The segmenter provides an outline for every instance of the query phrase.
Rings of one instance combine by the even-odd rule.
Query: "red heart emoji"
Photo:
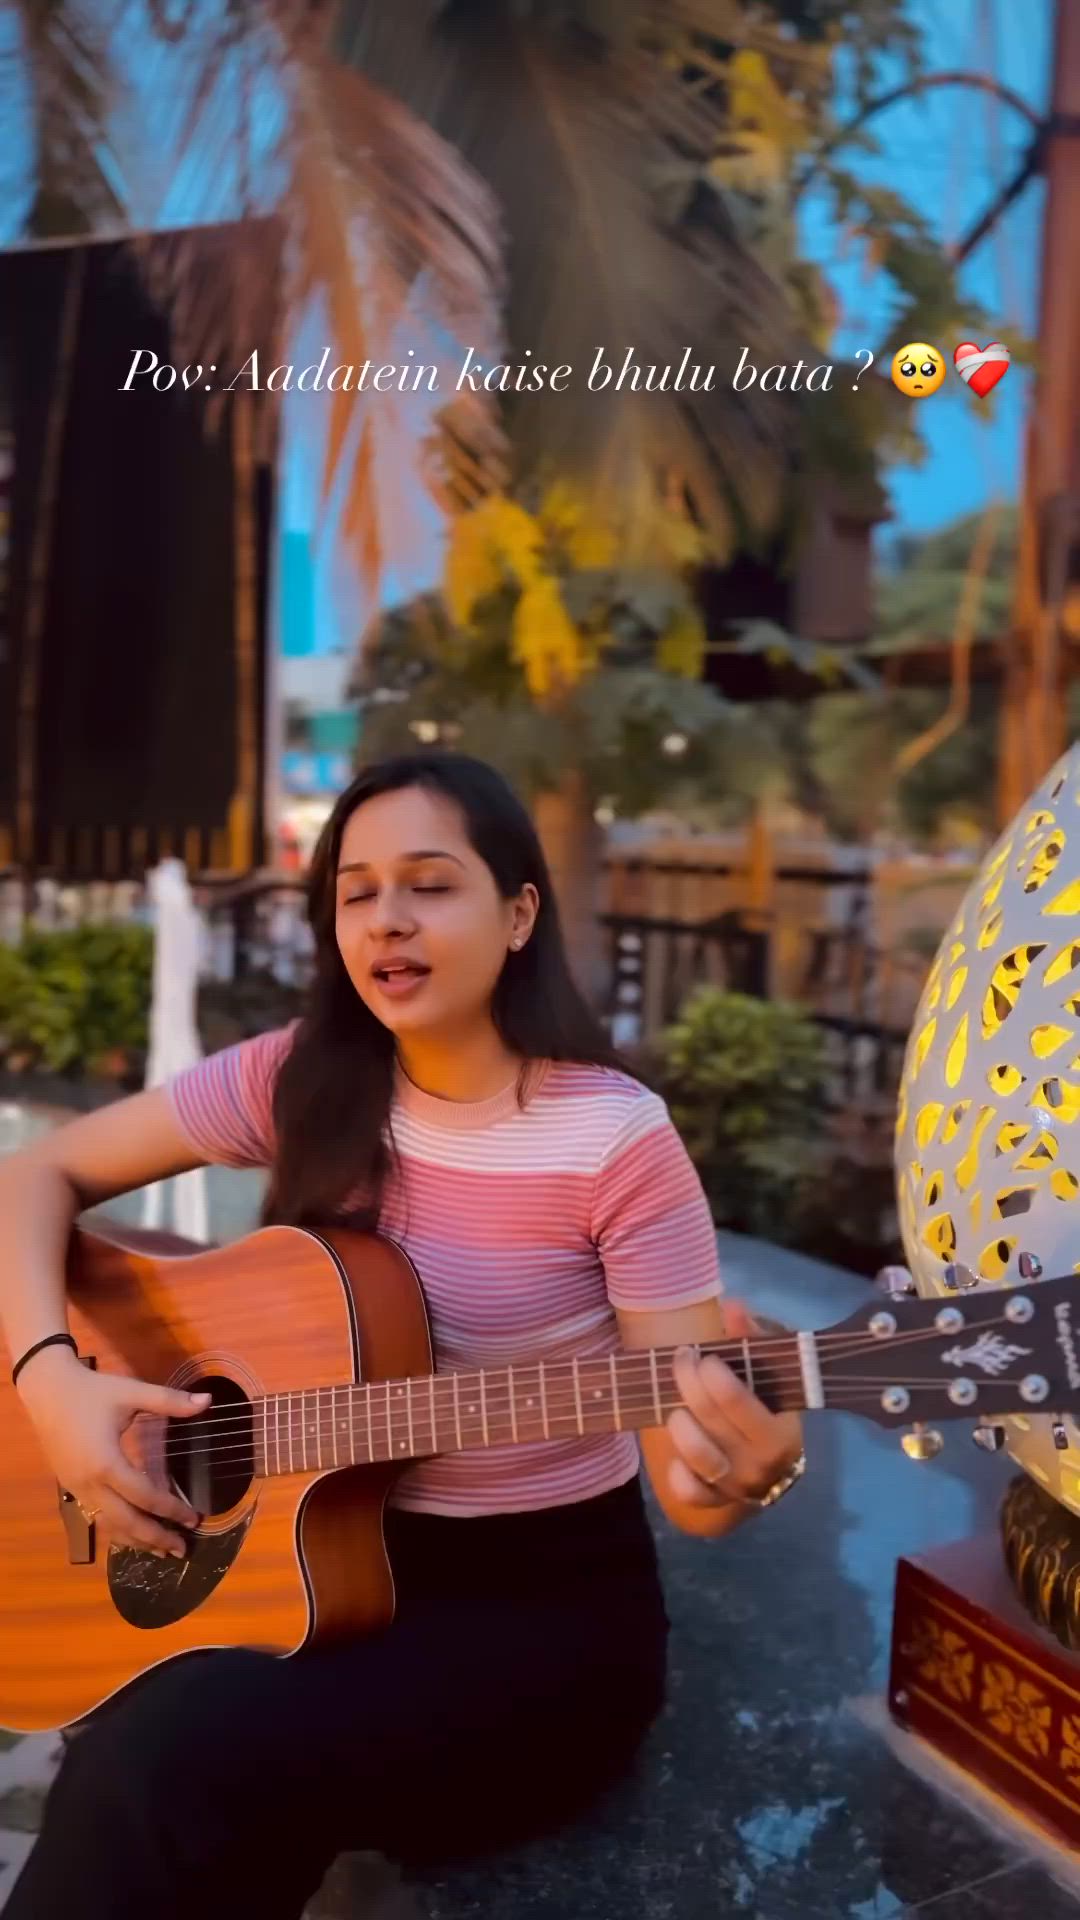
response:
[[[962,342],[954,351],[954,365],[964,381],[979,397],[985,397],[1004,376],[1010,366],[1010,351],[1002,342],[993,341],[981,349],[973,342]]]

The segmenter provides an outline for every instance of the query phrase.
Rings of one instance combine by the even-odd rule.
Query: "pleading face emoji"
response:
[[[940,388],[945,378],[946,366],[944,358],[936,348],[922,342],[909,344],[899,349],[893,358],[891,369],[893,384],[909,398],[918,399],[928,397]]]
[[[908,1044],[900,1095],[895,1158],[898,1208],[907,1262],[922,1296],[945,1295],[944,1272],[950,1261],[965,1264],[990,1287],[1019,1284],[1021,1254],[1034,1254],[1047,1277],[1077,1272],[1076,1326],[1080,1331],[1080,749],[1077,745],[1063,758],[1024,807],[982,865],[943,941],[927,979]],[[1080,1428],[1067,1419],[1068,1450],[1053,1447],[1049,1411],[1006,1422],[1009,1453],[1063,1503],[1080,1514]],[[948,1294],[962,1310],[963,1294]]]

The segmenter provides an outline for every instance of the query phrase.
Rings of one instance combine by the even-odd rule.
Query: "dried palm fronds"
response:
[[[128,230],[151,294],[169,316],[172,356],[177,366],[249,370],[236,386],[251,388],[250,355],[257,354],[261,385],[251,399],[268,447],[283,384],[265,385],[272,368],[284,362],[301,318],[314,309],[323,317],[332,366],[405,362],[410,329],[450,360],[464,335],[495,351],[499,330],[500,228],[491,194],[439,135],[361,75],[336,65],[326,54],[326,10],[295,0],[153,0],[17,0],[15,7],[33,110],[37,220],[30,235]],[[415,514],[400,510],[414,476],[421,472],[440,500],[497,486],[505,475],[505,450],[493,403],[472,396],[425,423],[389,395],[358,391],[335,391],[325,445],[323,492],[344,488],[349,503],[344,518],[369,589],[408,539]],[[205,418],[213,428],[231,397],[217,390],[207,396]]]

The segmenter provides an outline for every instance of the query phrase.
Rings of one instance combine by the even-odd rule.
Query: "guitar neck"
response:
[[[255,1470],[261,1477],[379,1462],[404,1461],[477,1448],[498,1447],[661,1426],[682,1400],[673,1377],[674,1349],[649,1349],[593,1357],[279,1393],[252,1402]],[[814,1334],[805,1334],[714,1344],[698,1350],[717,1354],[773,1409],[820,1407],[824,1402]]]

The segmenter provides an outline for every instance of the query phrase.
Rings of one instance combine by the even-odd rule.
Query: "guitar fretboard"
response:
[[[620,1351],[603,1356],[279,1393],[252,1402],[255,1473],[265,1476],[420,1458],[474,1448],[498,1447],[661,1426],[681,1401],[672,1370],[673,1350]],[[767,1404],[777,1409],[821,1404],[812,1335],[723,1343],[712,1348]]]

